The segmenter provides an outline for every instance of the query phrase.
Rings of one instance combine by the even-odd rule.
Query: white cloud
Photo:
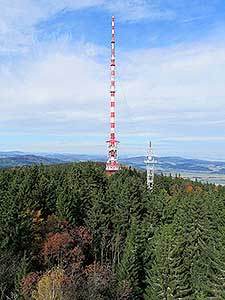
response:
[[[63,0],[59,1],[53,0],[39,0],[39,2],[40,6],[44,8],[44,7],[52,14],[58,11],[65,9],[76,10],[91,7],[102,5],[105,1],[103,0]]]
[[[33,47],[37,47],[36,34],[35,26],[41,21],[49,19],[48,18],[65,9],[74,10],[100,5],[105,1],[101,0],[60,0],[37,0],[39,1],[31,0],[2,0],[0,4],[0,55],[11,54],[25,54]]]
[[[144,0],[125,0],[121,1],[99,0],[40,0],[37,1],[33,0],[10,0],[12,1],[2,0],[0,4],[0,53],[11,52],[17,51],[22,53],[26,51],[32,43],[35,43],[35,25],[41,21],[45,20],[63,10],[75,10],[84,9],[97,6],[112,13],[117,14],[122,20],[127,21],[127,20],[136,21],[147,18],[153,19],[170,18],[173,13],[162,9],[157,5],[153,5],[152,1]]]
[[[175,109],[177,111],[186,109],[189,111],[201,110],[204,105],[204,110],[214,108],[222,107],[224,103],[225,87],[223,83],[225,60],[225,44],[217,47],[202,43],[204,45],[197,45],[193,44],[180,47],[165,48],[164,50],[158,49],[132,52],[128,57],[129,63],[123,66],[121,71],[124,78],[124,83],[131,107],[142,106],[146,105],[152,108],[159,108],[171,111]],[[141,100],[139,95],[141,90]],[[134,100],[139,98],[138,102]]]
[[[179,141],[206,142],[223,141],[224,135],[224,125],[225,101],[225,91],[223,79],[225,75],[225,45],[212,45],[203,43],[162,49],[141,50],[130,53],[119,53],[124,58],[118,66],[118,70],[121,75],[117,85],[118,92],[117,97],[118,128],[119,135],[125,144],[130,141],[129,151],[133,151],[150,138],[154,140],[160,149],[162,143],[167,140],[174,143]],[[0,127],[9,134],[20,134],[55,135],[81,137],[88,141],[92,137],[96,137],[96,143],[102,143],[102,153],[105,149],[104,140],[108,133],[109,87],[108,66],[96,61],[96,56],[104,54],[105,49],[91,44],[79,44],[79,48],[71,48],[65,42],[64,47],[45,45],[35,61],[29,60],[24,64],[15,66],[11,69],[6,67],[0,68]],[[141,139],[137,147],[137,138]]]
[[[34,62],[30,61],[26,64],[20,65],[20,69],[15,73],[15,70],[4,72],[1,73],[0,93],[1,121],[24,119],[29,119],[31,127],[37,117],[37,122],[45,123],[47,119],[52,121],[61,122],[62,118],[66,122],[75,120],[76,118],[86,120],[89,114],[98,118],[101,114],[103,108],[101,104],[107,90],[106,80],[107,76],[104,71],[104,67],[93,59],[92,56],[88,56],[84,50],[84,54],[73,52],[73,53],[61,50],[60,51],[51,53],[44,55]],[[26,130],[30,130],[29,126]],[[4,75],[8,73],[7,77]]]
[[[213,142],[217,141],[218,142],[225,141],[225,135],[223,136],[177,136],[173,137],[173,136],[166,138],[162,139],[162,141],[177,142]]]
[[[123,21],[131,21],[136,22],[147,19],[152,21],[159,20],[169,20],[174,19],[182,21],[187,18],[192,20],[204,17],[206,13],[212,8],[209,4],[201,5],[195,1],[194,5],[195,9],[189,4],[177,4],[172,1],[166,1],[165,4],[158,0],[112,0],[41,0],[2,0],[0,4],[0,55],[13,54],[21,53],[22,54],[26,54],[32,46],[37,48],[37,44],[35,32],[35,27],[39,22],[47,20],[61,11],[66,10],[74,10],[85,9],[93,7],[97,7],[116,15]],[[199,11],[201,12],[199,16]]]
[[[145,19],[157,20],[166,19],[173,19],[175,16],[174,12],[170,10],[163,9],[161,5],[161,8],[155,1],[143,0],[116,0],[112,1],[105,1],[105,8],[114,14],[116,14],[120,18],[125,21],[139,21]]]
[[[52,15],[62,10],[67,9],[76,10],[89,7],[100,5],[105,1],[101,0],[60,0],[62,1],[54,0],[41,0],[37,1],[33,0],[11,0],[10,2],[6,0],[2,0],[0,4],[0,26],[0,30],[2,26],[3,27],[2,31],[6,32],[11,30],[11,26],[17,25],[17,29],[24,28],[25,25],[30,26],[35,24],[41,20],[47,18]]]

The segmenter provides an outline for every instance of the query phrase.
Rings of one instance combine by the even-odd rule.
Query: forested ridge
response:
[[[111,177],[105,177],[104,164],[88,162],[51,166],[20,167],[0,170],[0,300],[14,299],[29,300],[140,300],[164,300],[183,299],[188,300],[225,299],[225,187],[203,184],[169,176],[156,176],[154,192],[150,193],[146,186],[146,174],[131,168],[124,168]]]

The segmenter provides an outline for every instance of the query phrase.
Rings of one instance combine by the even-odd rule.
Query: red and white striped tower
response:
[[[111,58],[111,77],[110,98],[110,140],[107,141],[108,145],[108,159],[106,165],[106,171],[107,175],[111,175],[115,172],[119,170],[120,166],[117,159],[118,140],[116,140],[115,133],[115,92],[116,94],[115,85],[115,19],[116,18],[112,17],[112,27]]]

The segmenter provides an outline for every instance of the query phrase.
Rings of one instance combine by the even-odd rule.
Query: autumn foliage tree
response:
[[[42,275],[37,283],[37,289],[33,291],[32,296],[34,300],[64,300],[67,292],[67,288],[70,286],[71,282],[68,276],[66,275],[64,270],[60,268],[55,268]]]

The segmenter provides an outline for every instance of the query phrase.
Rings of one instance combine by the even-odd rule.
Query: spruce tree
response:
[[[146,267],[148,268],[147,286],[144,299],[147,300],[170,300],[174,299],[171,278],[171,271],[172,265],[171,265],[173,246],[173,231],[172,225],[166,225],[161,228],[155,236],[153,242],[149,241],[149,245],[146,249],[147,252],[152,252],[152,258],[151,256],[152,261],[149,262]]]
[[[132,221],[131,227],[129,231],[126,239],[125,246],[122,258],[117,271],[119,281],[121,285],[126,281],[131,289],[132,293],[132,299],[138,300],[143,298],[143,288],[142,290],[143,283],[142,278],[143,280],[143,253],[140,251],[142,250],[140,242],[141,233],[136,219],[133,218]]]

